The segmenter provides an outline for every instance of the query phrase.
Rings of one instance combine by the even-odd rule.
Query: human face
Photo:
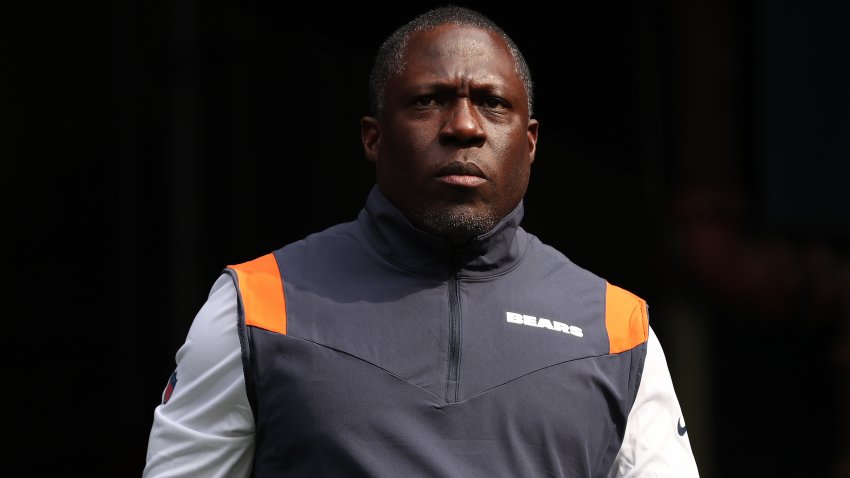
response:
[[[430,30],[411,33],[404,51],[405,63],[403,71],[388,79],[385,89],[385,106],[380,118],[365,117],[361,122],[361,133],[367,158],[376,163],[377,183],[383,194],[418,227],[445,236],[458,243],[487,232],[516,207],[526,192],[536,147],[538,122],[529,118],[527,94],[507,45],[496,33],[472,27],[447,24]]]

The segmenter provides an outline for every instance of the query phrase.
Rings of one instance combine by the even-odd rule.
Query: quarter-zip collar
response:
[[[456,272],[458,277],[481,278],[498,275],[517,266],[526,252],[529,236],[520,226],[524,211],[522,201],[489,232],[473,238],[464,246],[457,246],[446,238],[415,227],[400,210],[391,203],[375,185],[370,192],[364,209],[359,214],[358,221],[371,245],[387,260],[403,268],[429,275],[443,275]]]

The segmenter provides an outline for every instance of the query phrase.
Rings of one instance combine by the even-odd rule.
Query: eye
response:
[[[437,104],[437,98],[433,95],[422,95],[413,99],[412,104],[418,107],[425,107],[432,106]]]
[[[509,108],[509,104],[501,98],[494,96],[487,96],[481,99],[481,105],[489,109],[500,109]]]

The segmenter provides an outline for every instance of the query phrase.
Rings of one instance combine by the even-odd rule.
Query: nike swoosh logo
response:
[[[684,436],[687,432],[687,426],[683,426],[681,423],[682,420],[681,417],[677,423],[677,429],[678,433],[680,436]]]

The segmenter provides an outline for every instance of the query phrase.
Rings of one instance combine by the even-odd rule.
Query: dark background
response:
[[[54,476],[57,470],[87,476],[140,476],[153,412],[192,319],[223,266],[247,260],[357,214],[374,177],[360,147],[358,120],[366,111],[366,86],[371,57],[381,40],[397,26],[435,2],[371,3],[340,7],[317,3],[128,0],[104,5],[85,3],[6,5],[0,9],[3,219],[7,245],[5,325],[8,433],[12,454],[5,466],[23,476]],[[848,189],[850,150],[849,4],[840,2],[650,0],[551,4],[470,2],[503,26],[524,51],[535,80],[540,139],[523,225],[583,266],[649,300],[652,323],[665,348],[702,477],[849,476],[850,224]]]

